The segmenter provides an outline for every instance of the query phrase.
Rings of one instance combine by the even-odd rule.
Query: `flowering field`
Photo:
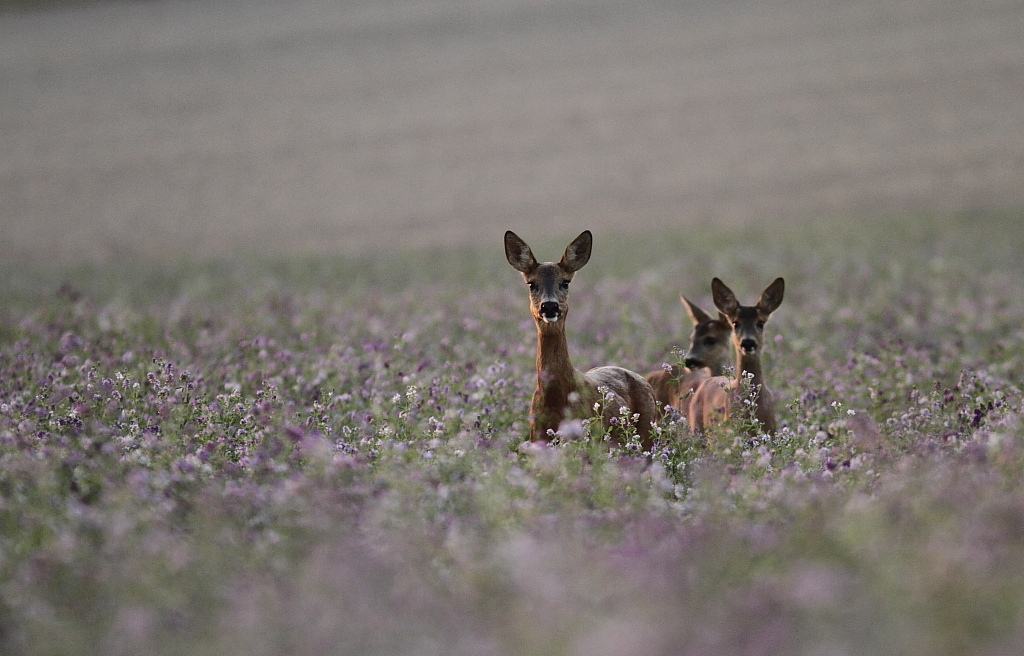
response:
[[[749,304],[774,276],[786,277],[786,298],[767,328],[766,374],[776,394],[781,429],[775,439],[747,439],[728,426],[698,441],[674,418],[663,419],[653,453],[576,441],[547,448],[523,443],[534,378],[535,334],[521,277],[504,262],[500,234],[478,251],[376,253],[362,259],[195,264],[64,271],[6,262],[0,297],[0,652],[14,654],[350,654],[502,656],[740,654],[1019,654],[1024,640],[1024,235],[1019,214],[942,218],[902,217],[865,225],[842,221],[628,236],[595,234],[594,257],[573,283],[567,329],[576,368],[614,363],[645,372],[675,361],[690,332],[679,292],[710,308],[709,282],[717,274]],[[540,259],[556,259],[572,235],[523,234]]]

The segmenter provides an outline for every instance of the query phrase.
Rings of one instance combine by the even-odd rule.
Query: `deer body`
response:
[[[574,368],[569,357],[565,328],[567,309],[568,286],[575,272],[588,263],[592,248],[592,237],[590,231],[583,231],[568,247],[558,263],[538,263],[528,245],[510,230],[505,235],[506,256],[510,264],[523,275],[530,288],[530,307],[538,333],[536,366],[537,385],[532,398],[530,414],[530,440],[550,440],[549,431],[557,432],[563,420],[595,416],[594,403],[601,403],[605,408],[604,423],[611,425],[610,419],[619,414],[620,407],[628,407],[631,414],[638,414],[637,430],[646,449],[650,446],[648,438],[652,421],[656,420],[653,393],[649,384],[638,374],[620,367],[608,366],[598,367],[582,373]],[[612,397],[607,400],[602,398],[599,388],[607,388]]]
[[[763,344],[763,328],[771,313],[777,309],[783,300],[784,281],[779,277],[766,288],[755,306],[740,306],[732,291],[716,277],[712,282],[712,291],[715,304],[719,311],[731,321],[733,326],[733,344],[736,356],[736,374],[734,378],[722,376],[709,376],[699,383],[690,401],[687,416],[692,429],[699,432],[707,426],[719,423],[729,418],[735,405],[740,402],[739,395],[742,380],[748,380],[750,389],[757,393],[753,416],[760,425],[760,430],[773,436],[776,428],[774,405],[771,393],[764,379],[760,356]]]
[[[655,398],[664,407],[671,406],[686,414],[692,394],[703,379],[713,376],[721,376],[725,368],[735,360],[731,341],[732,323],[723,315],[713,318],[684,296],[680,296],[694,325],[683,366],[674,365],[668,370],[658,370],[648,373],[645,377],[654,390]]]

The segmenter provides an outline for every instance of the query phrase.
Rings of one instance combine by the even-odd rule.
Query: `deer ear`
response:
[[[506,231],[504,238],[504,244],[506,257],[510,265],[517,270],[523,273],[527,273],[533,270],[538,264],[529,246],[519,237],[513,231]]]
[[[560,265],[573,272],[577,271],[587,264],[590,258],[592,250],[592,235],[589,230],[585,230],[570,243],[566,249],[560,261]]]
[[[686,309],[689,316],[694,324],[705,323],[711,321],[711,317],[695,304],[683,295],[680,296],[681,301]]]
[[[738,313],[739,304],[737,298],[730,288],[725,285],[721,280],[716,277],[712,281],[712,291],[713,301],[717,309],[730,320]]]
[[[764,314],[770,314],[776,310],[780,305],[783,299],[784,289],[784,281],[781,276],[772,282],[762,293],[757,304],[758,310]]]

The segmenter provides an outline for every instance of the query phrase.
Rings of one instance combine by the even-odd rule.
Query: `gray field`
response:
[[[340,252],[393,248],[400,244],[498,243],[505,227],[537,240],[546,232],[680,226],[700,221],[741,222],[833,214],[856,216],[1020,208],[1024,189],[1024,2],[1015,1],[864,0],[579,2],[571,0],[175,1],[159,1],[0,14],[0,239],[9,257],[61,261],[251,253]]]

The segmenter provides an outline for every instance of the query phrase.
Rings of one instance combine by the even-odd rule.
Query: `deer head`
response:
[[[506,257],[511,266],[520,272],[530,288],[531,312],[539,328],[547,324],[557,324],[564,321],[568,308],[567,302],[569,285],[575,273],[588,262],[592,249],[592,233],[588,230],[582,233],[569,244],[559,261],[555,263],[538,263],[528,245],[512,231],[506,231],[504,241]]]
[[[763,344],[764,326],[772,312],[776,310],[783,300],[784,280],[780,276],[765,288],[755,305],[751,306],[741,306],[734,294],[718,277],[712,280],[712,295],[716,308],[733,324],[733,341],[738,353],[747,356],[759,355]]]

